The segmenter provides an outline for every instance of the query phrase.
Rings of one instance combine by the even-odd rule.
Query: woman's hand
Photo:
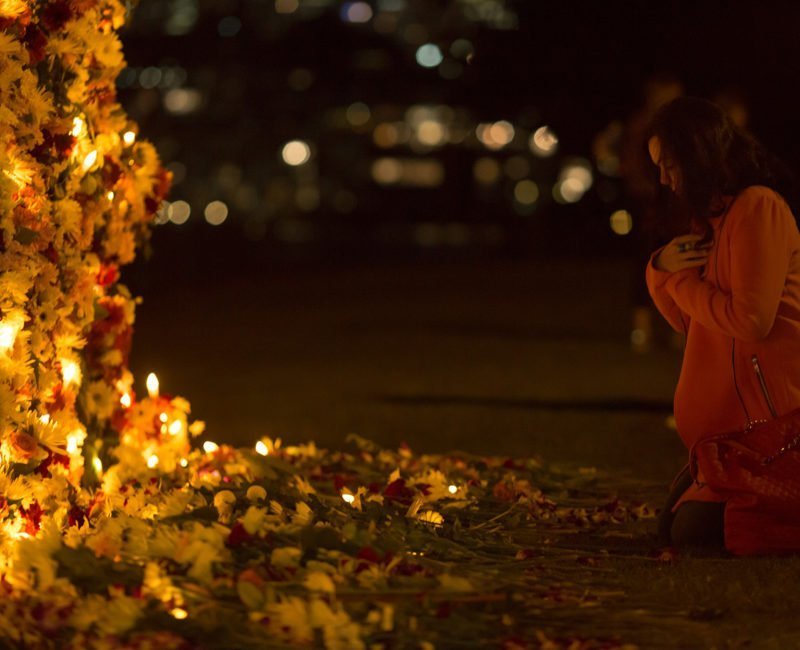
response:
[[[677,237],[667,244],[653,260],[653,264],[657,270],[665,271],[670,273],[687,269],[700,267],[706,264],[713,243],[699,244],[704,236],[697,234],[690,234]]]

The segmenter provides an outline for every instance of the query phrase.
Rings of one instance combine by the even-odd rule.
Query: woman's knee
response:
[[[681,547],[724,548],[724,503],[686,502],[679,507],[675,513],[670,532],[672,546]]]

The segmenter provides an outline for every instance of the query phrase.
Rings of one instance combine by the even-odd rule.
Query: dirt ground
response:
[[[679,468],[685,452],[674,431],[665,425],[680,364],[680,352],[660,348],[645,356],[631,353],[629,343],[629,272],[625,262],[597,262],[587,269],[581,262],[432,262],[420,263],[313,265],[274,270],[258,275],[212,279],[199,285],[146,283],[136,327],[133,368],[141,383],[148,372],[157,371],[164,389],[189,398],[196,416],[207,421],[211,438],[247,446],[264,434],[290,441],[310,440],[333,447],[350,431],[392,446],[404,441],[413,447],[436,452],[453,448],[496,455],[541,455],[546,459],[579,463],[667,482]]]

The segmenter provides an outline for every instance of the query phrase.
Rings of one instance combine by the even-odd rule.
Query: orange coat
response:
[[[800,233],[789,207],[777,193],[763,186],[750,186],[730,201],[727,213],[711,220],[714,231],[713,247],[705,267],[672,273],[656,270],[651,259],[645,272],[649,291],[658,310],[677,331],[688,334],[682,367],[674,398],[675,419],[679,434],[687,448],[707,436],[743,429],[749,421],[770,419],[800,407]],[[745,554],[800,549],[800,504],[795,522],[773,517],[762,509],[752,495],[743,494],[727,501],[725,516],[725,542],[728,549],[737,554]],[[672,509],[687,501],[726,501],[704,484],[701,475]]]

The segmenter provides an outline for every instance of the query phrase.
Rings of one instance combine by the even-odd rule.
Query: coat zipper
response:
[[[757,356],[753,355],[751,359],[753,367],[759,381],[760,386],[770,412],[775,419],[778,415],[771,398],[767,386],[766,381]]]

